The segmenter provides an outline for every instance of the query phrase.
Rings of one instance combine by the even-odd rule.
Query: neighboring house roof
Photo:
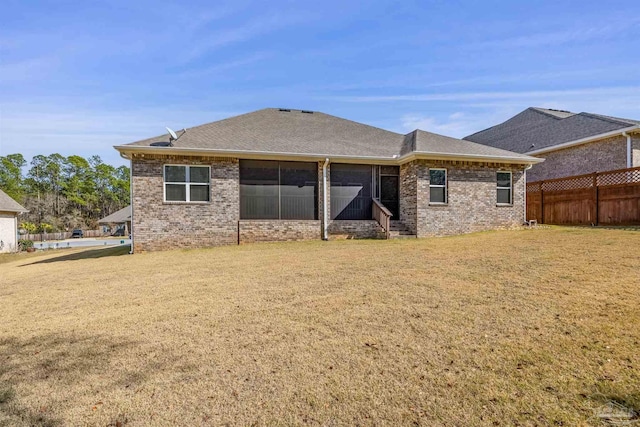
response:
[[[531,107],[502,123],[465,137],[466,140],[520,153],[530,153],[571,142],[599,136],[605,137],[612,132],[625,130],[640,125],[640,121],[625,119],[589,113],[572,113],[567,111],[538,108]]]
[[[482,157],[483,156],[512,156],[513,152],[496,148],[481,144],[475,143],[433,133],[420,130],[415,130],[405,136],[405,144],[410,143],[410,149],[403,149],[403,154],[412,152],[418,154],[450,154],[474,156]]]
[[[23,213],[28,212],[25,208],[18,203],[4,192],[0,189],[0,211],[7,212]]]
[[[537,163],[541,159],[480,145],[473,142],[460,140],[418,130],[404,135],[322,113],[302,110],[268,108],[179,131],[177,140],[171,141],[167,134],[120,146],[114,147],[125,155],[133,152],[158,153],[232,155],[246,158],[287,156],[313,158],[376,160],[398,163],[405,157],[416,156],[435,158],[467,158],[524,163]]]
[[[125,207],[99,220],[98,223],[123,223],[131,220],[131,204],[130,206]]]

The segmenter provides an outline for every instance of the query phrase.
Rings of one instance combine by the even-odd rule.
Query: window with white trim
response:
[[[210,166],[169,165],[164,165],[164,201],[169,202],[210,202]]]
[[[447,204],[447,170],[438,168],[429,168],[429,175],[430,203],[435,204]]]
[[[497,204],[512,204],[512,173],[507,171],[497,171]]]

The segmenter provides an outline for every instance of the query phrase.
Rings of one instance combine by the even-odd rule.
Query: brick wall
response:
[[[545,158],[544,162],[534,165],[527,173],[527,180],[531,182],[548,179],[564,177],[625,168],[627,167],[627,151],[626,138],[622,136],[614,137],[538,155],[538,157]]]
[[[134,252],[166,249],[203,247],[232,244],[237,244],[238,236],[239,204],[239,167],[237,159],[210,158],[204,157],[158,156],[147,157],[135,157],[132,162],[133,214]],[[203,203],[163,202],[163,164],[194,164],[211,166],[211,201]]]
[[[239,243],[286,241],[313,240],[321,238],[321,221],[317,220],[240,220],[239,225]]]
[[[399,178],[400,182],[399,218],[405,225],[408,230],[413,234],[417,234],[417,162],[409,162],[400,166],[400,174]]]
[[[635,134],[633,135],[632,136],[632,167],[640,167],[640,134]]]
[[[415,214],[415,231],[418,237],[437,236],[511,227],[521,225],[524,220],[524,192],[525,188],[523,167],[518,165],[485,164],[465,162],[427,161],[420,160],[412,162],[401,169],[401,179],[405,186],[401,191],[401,197],[416,201]],[[448,203],[444,205],[429,205],[429,171],[430,167],[447,168]],[[497,206],[496,193],[496,174],[498,170],[508,170],[512,172],[513,188],[513,204],[509,206]],[[413,215],[409,202],[400,205],[406,207],[405,225],[409,228],[413,227],[412,219]],[[411,192],[414,187],[415,193]]]
[[[239,220],[239,164],[237,159],[214,158],[210,157],[147,156],[133,158],[132,167],[134,252],[142,251],[202,247],[263,241],[280,241],[318,239],[322,237],[322,162],[318,162],[319,198],[319,219],[310,221],[272,220]],[[522,167],[464,162],[414,161],[400,167],[400,218],[411,231],[420,237],[461,233],[512,226],[522,224],[524,208],[524,183]],[[163,202],[163,168],[164,164],[188,164],[209,165],[211,169],[211,203]],[[383,238],[382,230],[375,220],[355,221],[333,221],[329,225],[330,238]],[[449,202],[447,206],[429,206],[429,167],[445,167],[448,171],[448,186]],[[496,207],[496,172],[500,169],[513,170],[514,206]]]
[[[375,239],[384,237],[384,232],[376,220],[332,220],[329,224],[329,234],[330,239],[351,238],[356,239],[373,238]]]

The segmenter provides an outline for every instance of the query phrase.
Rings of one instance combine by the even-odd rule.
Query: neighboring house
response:
[[[130,205],[103,218],[98,221],[99,224],[110,224],[116,225],[116,229],[111,231],[117,234],[118,231],[122,230],[121,236],[128,236],[131,229],[131,205]]]
[[[18,249],[18,225],[17,216],[21,213],[27,212],[28,211],[0,189],[0,253],[9,252],[16,252]]]
[[[640,166],[640,121],[606,116],[583,112],[578,114],[566,111],[540,108],[528,108],[505,122],[468,136],[463,139],[495,147],[545,159],[544,163],[535,165],[526,175],[529,182]]]
[[[541,159],[418,130],[403,135],[317,112],[283,109],[264,109],[258,111],[183,130],[174,139],[166,135],[115,147],[125,157],[131,160],[132,237],[134,251],[236,244],[245,242],[326,239],[330,236],[368,237],[389,236],[391,228],[405,234],[419,237],[461,233],[521,225],[524,220],[524,169]],[[390,214],[391,227],[385,222]]]

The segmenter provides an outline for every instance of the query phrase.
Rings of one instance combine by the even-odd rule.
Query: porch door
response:
[[[380,178],[380,201],[386,208],[390,210],[393,215],[391,220],[399,220],[399,176],[381,175]]]

